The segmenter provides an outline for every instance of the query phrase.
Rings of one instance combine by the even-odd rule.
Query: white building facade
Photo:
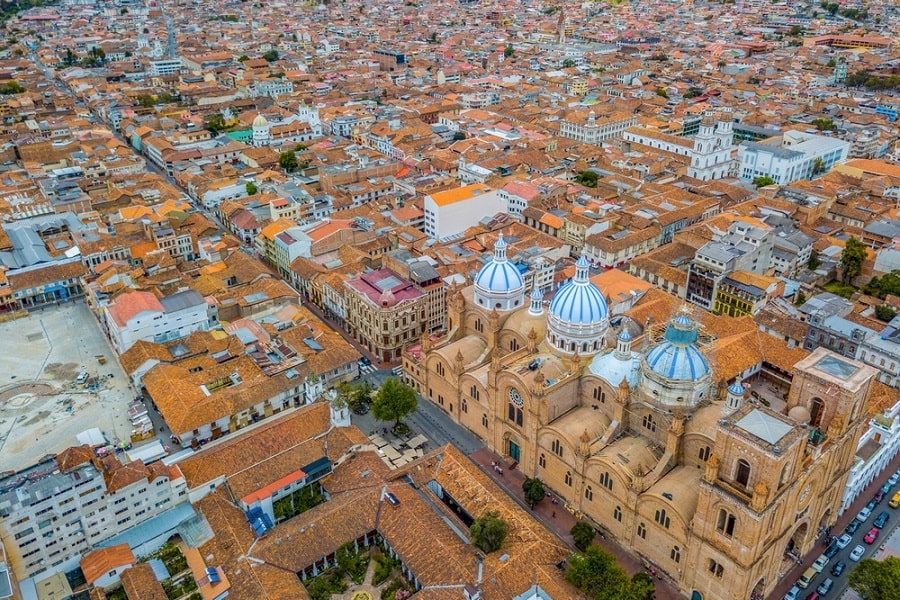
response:
[[[110,340],[115,350],[120,354],[128,349],[139,340],[161,343],[184,337],[196,331],[208,330],[210,319],[208,304],[201,295],[191,289],[160,299],[148,292],[135,291],[124,294],[118,298],[106,308],[106,319]]]
[[[495,190],[488,188],[481,184],[473,184],[425,196],[424,204],[425,220],[425,232],[428,237],[434,239],[442,239],[462,233],[468,228],[475,225],[484,218],[507,212],[507,201]]]
[[[818,174],[825,173],[838,163],[847,160],[851,143],[839,139],[793,130],[789,130],[779,137],[770,138],[761,142],[742,142],[738,148],[739,178],[746,181],[752,181],[757,178],[768,176],[778,185],[784,185],[800,180],[809,179]]]

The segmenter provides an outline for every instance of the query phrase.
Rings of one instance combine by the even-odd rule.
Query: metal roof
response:
[[[754,409],[736,423],[737,427],[757,437],[770,444],[775,445],[788,433],[794,428],[792,426],[777,419],[765,413],[758,409]]]

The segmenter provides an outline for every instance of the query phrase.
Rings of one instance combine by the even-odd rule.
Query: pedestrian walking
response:
[[[555,511],[553,511],[551,517],[555,519],[556,518],[556,514]]]

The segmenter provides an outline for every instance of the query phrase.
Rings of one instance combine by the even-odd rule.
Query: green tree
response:
[[[893,308],[886,304],[882,304],[875,307],[875,313],[877,318],[882,321],[889,322],[898,314]]]
[[[278,162],[280,167],[287,173],[292,173],[298,168],[298,161],[295,153],[289,150],[280,153]]]
[[[356,385],[346,382],[339,384],[337,389],[339,396],[351,410],[358,408],[363,404],[368,404],[371,400],[371,386],[367,381]]]
[[[453,136],[453,140],[458,141],[465,140],[466,136],[465,132],[461,131],[456,131]]]
[[[571,68],[576,66],[576,64],[574,60],[570,58],[566,58],[562,63],[562,67],[565,68]]]
[[[811,251],[809,260],[806,267],[810,270],[816,270],[821,264],[818,253],[815,250]]]
[[[796,306],[801,306],[806,303],[807,299],[806,295],[801,291],[798,290],[796,294],[795,300],[794,303]]]
[[[278,50],[272,49],[263,54],[262,58],[271,63],[277,61],[279,57]]]
[[[248,60],[249,60],[249,56],[245,55],[242,55],[238,57],[237,61],[242,63]]]
[[[22,93],[26,90],[18,82],[13,80],[2,85],[0,85],[0,95],[13,95]]]
[[[758,188],[769,186],[775,184],[775,180],[771,177],[767,175],[764,176],[756,177],[753,181],[754,186]]]
[[[499,549],[508,533],[508,525],[497,513],[489,511],[483,514],[474,521],[470,528],[470,537],[473,544],[486,553],[490,553]]]
[[[214,133],[217,133],[227,129],[227,124],[224,117],[221,113],[216,113],[210,117],[206,124],[207,129],[208,129]]]
[[[248,181],[245,187],[247,195],[250,196],[254,195],[258,192],[258,188],[253,181]]]
[[[832,119],[826,118],[817,118],[811,121],[811,123],[814,126],[820,131],[836,131],[837,127]]]
[[[840,263],[843,269],[843,282],[849,282],[861,273],[863,263],[867,257],[867,251],[866,247],[861,241],[856,238],[851,236],[847,241],[841,255]]]
[[[897,598],[897,594],[900,589],[900,558],[891,556],[879,561],[868,558],[861,561],[850,573],[848,579],[848,584],[859,593],[863,600],[893,600]]]
[[[576,182],[586,187],[595,188],[598,182],[598,174],[593,171],[580,171],[575,178]]]
[[[900,270],[895,270],[884,275],[880,278],[876,277],[872,279],[866,287],[865,292],[876,297],[883,299],[889,294],[893,295],[900,296]]]
[[[373,416],[379,421],[394,421],[394,426],[399,425],[404,417],[416,410],[418,401],[416,393],[412,388],[402,383],[396,378],[389,378],[381,386],[372,403]]]
[[[542,481],[538,478],[532,478],[526,477],[522,485],[525,500],[533,510],[533,507],[545,497],[545,490]]]
[[[827,168],[825,161],[820,157],[814,158],[812,173],[814,175],[825,172]]]
[[[579,521],[571,528],[570,533],[573,537],[576,548],[583,552],[586,551],[591,544],[595,536],[595,529],[588,523],[583,521]]]
[[[514,49],[512,45],[513,44],[507,44],[505,48],[504,49],[504,57],[508,58],[512,56],[514,53]]]
[[[664,98],[668,98],[667,88],[663,87],[658,87],[656,90],[656,94],[661,97]]]
[[[647,600],[652,597],[654,586],[652,579],[644,573],[637,573],[634,578],[629,578],[623,569],[615,563],[614,557],[598,546],[592,544],[584,553],[576,554],[570,559],[566,574],[566,579],[584,593],[595,600]]]

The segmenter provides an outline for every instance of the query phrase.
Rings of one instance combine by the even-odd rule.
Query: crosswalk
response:
[[[402,366],[397,366],[392,369],[392,373],[398,377],[402,377],[404,373]]]
[[[375,366],[369,364],[367,365],[363,365],[359,367],[359,370],[361,374],[369,374],[373,373],[377,370]]]

